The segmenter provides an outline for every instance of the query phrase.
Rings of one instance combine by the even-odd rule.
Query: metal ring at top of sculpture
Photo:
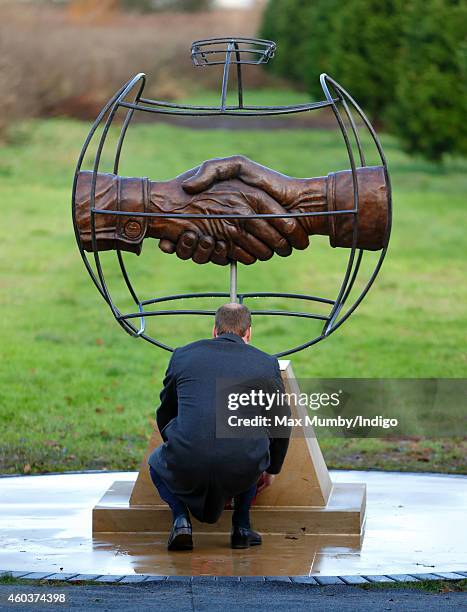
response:
[[[360,304],[376,278],[386,254],[391,228],[391,190],[386,161],[380,142],[370,122],[353,98],[332,78],[323,73],[320,78],[325,100],[306,104],[283,106],[248,106],[243,103],[242,65],[266,63],[273,55],[276,47],[272,41],[238,38],[224,38],[193,42],[192,57],[195,65],[225,64],[219,106],[180,105],[141,97],[147,79],[142,73],[135,76],[113,96],[98,115],[83,145],[75,172],[72,200],[73,223],[79,250],[90,276],[118,322],[128,333],[169,351],[174,350],[145,332],[146,317],[183,314],[213,315],[211,310],[150,310],[151,306],[180,299],[203,297],[230,297],[239,301],[254,297],[276,297],[306,300],[329,305],[328,314],[275,310],[253,310],[252,314],[302,317],[324,321],[319,335],[297,346],[276,352],[278,358],[302,350],[321,341],[342,325]],[[123,141],[135,111],[186,116],[267,116],[305,112],[326,107],[332,109],[346,146],[350,168],[332,172],[326,177],[299,179],[288,177],[240,156],[210,160],[170,181],[152,181],[147,178],[120,177],[118,172]],[[236,288],[236,261],[249,264],[270,258],[275,253],[286,257],[295,248],[307,248],[309,235],[328,234],[331,246],[349,248],[349,256],[342,283],[335,299],[298,293],[258,292],[239,293]],[[122,250],[140,254],[144,237],[158,238],[162,250],[199,263],[231,264],[231,292],[184,293],[140,300],[125,268]],[[136,312],[122,313],[115,305],[106,283],[99,255],[102,250],[115,250],[123,278],[137,308]],[[112,174],[99,172],[103,148],[117,109],[127,109],[116,147]],[[365,250],[381,251],[367,283],[351,306],[342,312],[358,275]],[[367,166],[359,133],[351,108],[356,112],[371,135],[381,162],[378,166]],[[237,105],[226,105],[230,63],[236,64],[238,100]],[[92,139],[101,125],[101,131],[91,171],[82,171],[82,165]],[[96,272],[91,266],[86,252],[93,252]],[[350,133],[354,137],[358,160],[354,156]],[[337,105],[342,104],[344,118]],[[139,328],[132,323],[139,318]],[[345,127],[345,116],[351,132]],[[219,54],[225,54],[221,63]]]

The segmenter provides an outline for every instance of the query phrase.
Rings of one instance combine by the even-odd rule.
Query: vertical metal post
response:
[[[230,263],[230,302],[235,304],[238,300],[237,299],[237,263],[238,262],[234,261]]]
[[[237,65],[237,80],[238,100],[238,104],[239,108],[243,108],[243,87],[242,80],[241,59],[239,47],[237,42],[234,43]]]
[[[229,78],[230,65],[231,61],[231,54],[234,49],[234,44],[231,40],[227,48],[224,67],[221,94],[221,103],[220,107],[221,111],[225,111]]]

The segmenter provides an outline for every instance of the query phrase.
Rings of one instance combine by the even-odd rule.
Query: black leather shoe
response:
[[[168,541],[168,550],[172,551],[193,550],[192,531],[192,527],[190,519],[187,516],[181,515],[174,520],[171,532]]]
[[[250,546],[261,545],[262,541],[261,535],[253,530],[248,528],[233,526],[231,534],[231,548],[236,549],[244,549]]]

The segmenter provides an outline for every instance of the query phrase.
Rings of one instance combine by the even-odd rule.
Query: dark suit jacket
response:
[[[247,490],[256,482],[263,471],[275,474],[280,471],[288,448],[288,438],[271,438],[264,434],[258,438],[220,438],[216,436],[216,385],[221,380],[267,380],[269,388],[284,392],[283,384],[277,359],[245,343],[236,334],[224,334],[214,339],[201,340],[175,350],[169,363],[160,397],[161,403],[157,413],[157,423],[164,441],[163,445],[154,450],[149,458],[149,463],[165,482],[169,489],[181,499],[198,520],[209,523],[217,522],[228,499]],[[287,405],[287,415],[291,411]]]

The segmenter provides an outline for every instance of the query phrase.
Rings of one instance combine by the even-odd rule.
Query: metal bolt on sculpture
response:
[[[146,332],[146,318],[164,315],[213,315],[211,310],[151,310],[154,306],[175,300],[205,297],[222,297],[241,302],[247,298],[290,298],[329,305],[328,315],[282,310],[252,310],[253,315],[291,316],[323,320],[323,327],[317,336],[295,347],[275,353],[279,357],[302,350],[324,339],[342,325],[360,304],[374,282],[386,254],[391,228],[391,189],[384,152],[373,127],[354,99],[331,77],[322,73],[320,80],[325,97],[323,101],[284,106],[250,106],[243,103],[242,66],[267,63],[274,55],[276,44],[266,40],[234,37],[202,40],[192,43],[191,55],[195,66],[224,65],[220,102],[218,106],[181,105],[142,97],[147,77],[141,73],[136,75],[109,100],[96,119],[83,145],[75,172],[72,201],[73,220],[78,247],[88,272],[118,322],[129,335],[142,338],[163,349],[174,350]],[[119,177],[120,156],[127,131],[135,112],[198,117],[208,116],[259,117],[307,112],[326,107],[331,109],[342,134],[349,160],[349,168],[321,177],[298,179],[286,176],[241,156],[209,160],[170,181],[151,181],[146,178]],[[277,255],[288,256],[295,249],[306,249],[309,236],[315,234],[328,235],[331,246],[347,248],[349,254],[341,285],[334,299],[300,293],[258,292],[239,293],[237,289],[237,262],[248,264]],[[161,250],[201,264],[211,262],[220,265],[230,264],[230,292],[185,293],[140,300],[126,270],[122,252],[127,251],[140,254],[145,237],[158,238]],[[108,288],[99,256],[104,250],[115,250],[122,275],[136,307],[134,312],[122,313],[115,304]],[[101,173],[100,166],[104,145],[118,109],[126,109],[126,116],[121,125],[111,174]],[[347,301],[357,278],[366,249],[381,252],[367,283],[351,305]],[[354,111],[369,133],[378,153],[380,165],[367,166]],[[238,103],[226,105],[231,64],[236,66]],[[102,127],[91,171],[81,170],[93,137]],[[88,251],[94,255],[95,272],[88,258]],[[357,156],[353,150],[351,140],[355,142]]]

